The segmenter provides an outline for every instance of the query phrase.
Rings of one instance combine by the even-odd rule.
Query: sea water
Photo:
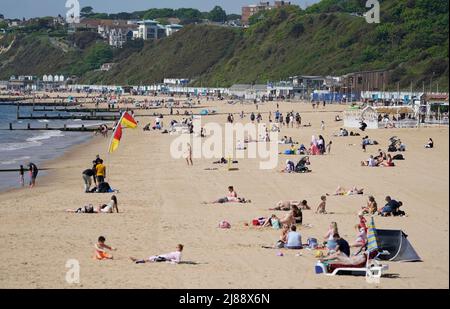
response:
[[[16,120],[17,107],[13,105],[4,105],[0,103],[0,191],[12,188],[17,188],[21,186],[18,172],[1,172],[1,170],[18,169],[21,164],[25,167],[30,162],[34,162],[38,167],[45,167],[45,161],[57,158],[66,152],[72,147],[88,140],[93,134],[93,132],[70,132],[55,130],[42,130],[37,131],[33,130],[8,130],[10,122],[13,124],[13,128],[26,128],[28,123],[34,128],[45,128],[46,123],[51,128],[61,128],[65,125],[68,127],[97,126],[103,123],[98,121],[81,121],[76,119],[66,120]],[[31,113],[36,116],[46,114],[49,116],[59,114],[66,115],[71,113],[55,112],[46,111],[42,112],[32,111],[32,107],[20,107],[20,115],[28,115]],[[38,177],[37,182],[39,182],[39,177],[46,173],[40,170]],[[29,181],[27,171],[25,174],[25,183]],[[91,162],[87,162],[86,164],[87,168]]]

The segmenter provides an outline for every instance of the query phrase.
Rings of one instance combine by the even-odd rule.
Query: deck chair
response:
[[[381,278],[382,272],[388,269],[388,265],[383,265],[379,263],[376,259],[380,254],[377,250],[370,253],[366,252],[362,253],[365,258],[361,263],[352,265],[332,263],[327,265],[322,262],[318,261],[315,267],[316,274],[325,274],[330,276],[341,275],[347,275],[364,276],[367,278]]]

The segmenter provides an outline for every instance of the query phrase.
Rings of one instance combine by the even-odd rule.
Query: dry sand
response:
[[[169,152],[170,143],[176,137],[156,132],[143,132],[141,128],[134,130],[127,129],[117,152],[111,155],[108,167],[110,184],[119,190],[118,197],[121,213],[106,215],[70,214],[63,211],[68,208],[77,208],[87,203],[107,203],[111,194],[84,194],[81,174],[99,152],[105,159],[108,141],[100,137],[77,147],[61,158],[45,165],[54,169],[48,176],[39,178],[36,189],[13,190],[0,195],[0,288],[336,288],[449,288],[448,158],[449,154],[448,127],[435,128],[375,130],[366,132],[370,137],[380,142],[380,148],[386,149],[389,137],[397,135],[407,144],[406,161],[398,161],[395,168],[364,168],[358,163],[377,150],[379,146],[369,146],[366,154],[360,148],[360,137],[334,137],[331,155],[311,157],[311,174],[282,174],[276,171],[283,167],[286,157],[281,154],[277,170],[259,170],[257,160],[239,159],[239,171],[227,172],[226,167],[211,164],[212,160],[194,160],[194,167],[187,167],[185,161],[172,159]],[[280,231],[243,226],[254,218],[272,214],[268,209],[281,199],[306,199],[312,207],[317,207],[320,195],[333,192],[338,185],[349,187],[354,185],[365,188],[365,196],[329,196],[327,209],[335,214],[319,215],[304,210],[304,223],[312,224],[312,228],[300,227],[304,242],[309,236],[321,238],[331,221],[337,221],[341,235],[350,242],[355,239],[354,225],[358,222],[356,214],[366,202],[368,193],[374,195],[380,205],[387,194],[402,201],[409,216],[401,218],[375,218],[377,228],[402,229],[422,259],[422,263],[388,263],[390,278],[383,278],[379,284],[369,284],[361,277],[328,277],[314,274],[315,259],[310,251],[302,250],[302,256],[296,256],[297,251],[285,251],[283,257],[276,256],[277,250],[263,249],[261,245],[272,245],[279,237]],[[332,120],[344,106],[330,106],[314,112],[309,104],[281,103],[281,111],[301,111],[303,123],[311,122],[312,128],[283,129],[279,136],[291,136],[302,143],[308,144],[312,135],[322,134],[327,142],[342,124]],[[175,265],[162,263],[137,265],[130,262],[129,256],[143,257],[173,251],[177,243],[185,244],[184,259],[198,264]],[[223,197],[228,185],[234,185],[238,193],[252,200],[252,204],[201,205],[202,201]],[[106,236],[108,244],[118,248],[112,261],[93,261],[93,244],[100,235]],[[81,270],[80,284],[69,285],[65,280],[67,259],[79,259]],[[214,108],[221,112],[255,111],[252,105],[226,106],[222,103],[213,103]],[[218,222],[225,219],[233,224],[230,230],[217,229]],[[225,115],[203,117],[203,121],[225,122]],[[428,137],[434,138],[436,149],[423,149]],[[260,111],[276,110],[275,102],[260,106]],[[320,120],[327,122],[325,132],[320,131]],[[154,119],[137,118],[142,124]],[[214,171],[203,170],[209,167],[220,167]]]

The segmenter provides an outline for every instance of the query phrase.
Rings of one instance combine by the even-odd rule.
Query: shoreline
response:
[[[326,140],[334,140],[330,155],[310,157],[312,173],[287,175],[279,173],[286,157],[281,155],[276,170],[259,170],[257,162],[249,158],[239,159],[238,171],[230,172],[223,166],[212,165],[213,159],[194,159],[194,167],[187,167],[184,159],[171,159],[169,149],[172,140],[177,137],[155,131],[145,132],[141,128],[155,117],[139,117],[139,128],[125,130],[120,146],[111,156],[109,179],[111,186],[118,189],[119,214],[68,214],[64,209],[81,207],[87,203],[97,205],[108,201],[110,194],[84,194],[81,174],[98,153],[106,162],[108,138],[99,137],[78,145],[45,165],[56,169],[39,179],[35,188],[0,193],[0,244],[0,256],[5,262],[0,265],[0,287],[57,288],[264,288],[448,288],[448,136],[449,128],[390,129],[368,130],[366,134],[380,142],[379,146],[370,146],[365,154],[359,145],[361,137],[331,137],[343,123],[333,123],[334,113],[317,113],[302,114],[302,121],[313,126],[299,129],[283,128],[279,136],[291,136],[299,142],[308,142],[313,134],[323,134]],[[377,229],[402,229],[424,262],[420,263],[389,263],[390,273],[398,274],[400,279],[383,278],[380,285],[367,284],[362,278],[317,276],[312,270],[316,261],[311,251],[301,250],[302,256],[297,256],[295,251],[284,250],[284,257],[276,256],[277,251],[260,248],[276,241],[281,233],[271,228],[265,229],[243,225],[255,218],[272,214],[269,208],[281,199],[307,199],[311,207],[315,208],[321,195],[334,190],[339,185],[346,187],[355,185],[365,188],[364,196],[330,196],[327,205],[328,215],[314,215],[314,210],[303,212],[304,225],[298,227],[303,239],[323,236],[331,220],[338,222],[340,234],[351,243],[355,239],[354,225],[357,221],[356,213],[366,202],[368,195],[374,194],[380,206],[388,193],[404,202],[407,218],[375,218]],[[363,168],[358,163],[380,148],[386,149],[387,141],[391,135],[397,135],[407,144],[406,161],[398,161],[395,168]],[[142,266],[130,262],[128,256],[143,257],[172,251],[177,243],[185,244],[184,259],[198,265],[151,264]],[[93,244],[99,235],[106,236],[108,244],[118,248],[113,261],[100,262],[92,260]],[[224,194],[228,185],[234,185],[239,195],[252,200],[250,204],[202,205],[201,201],[214,199]],[[81,284],[69,285],[65,280],[67,259],[78,259],[81,267]],[[220,102],[213,102],[216,109],[235,113],[241,109],[246,112],[255,110],[253,105],[229,106]],[[291,103],[279,105],[283,113],[291,110],[310,111],[311,105]],[[206,116],[203,124],[210,122],[226,123],[226,116]],[[430,135],[437,147],[429,151],[422,147]],[[228,230],[217,229],[220,220],[228,220],[233,227]],[[260,111],[274,110],[275,104],[260,105]],[[184,115],[163,118],[166,126],[171,119],[182,119]],[[320,120],[325,120],[326,130],[320,131]],[[204,170],[210,166],[219,168],[214,171]],[[280,150],[289,146],[280,145]]]

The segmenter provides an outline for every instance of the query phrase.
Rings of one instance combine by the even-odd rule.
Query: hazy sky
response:
[[[220,5],[229,13],[240,13],[243,5],[256,3],[260,0],[165,0],[161,1],[153,0],[79,0],[81,7],[88,6],[92,6],[96,12],[108,12],[106,13],[129,12],[153,8],[178,8],[183,7],[196,8],[202,11],[209,11],[216,5]],[[66,9],[65,6],[66,0],[0,0],[0,14],[4,14],[6,18],[26,18],[44,16],[55,16],[59,14],[65,16]],[[296,4],[302,7],[318,2],[318,0],[291,0],[291,4]]]

